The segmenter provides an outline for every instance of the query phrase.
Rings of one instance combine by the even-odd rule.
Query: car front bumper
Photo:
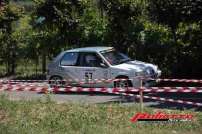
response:
[[[159,83],[158,82],[157,80],[145,80],[147,81],[143,81],[142,86],[144,87],[148,87],[155,86]]]

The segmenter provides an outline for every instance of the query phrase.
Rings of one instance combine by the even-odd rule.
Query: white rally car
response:
[[[86,47],[84,48],[79,48],[65,51],[60,53],[48,66],[48,73],[47,78],[52,86],[55,85],[65,86],[68,85],[74,86],[93,87],[139,87],[142,83],[138,77],[150,76],[154,80],[144,80],[143,82],[144,86],[148,86],[152,83],[154,83],[157,78],[161,75],[161,72],[156,65],[151,64],[135,60],[131,60],[129,57],[124,54],[117,51],[112,47]],[[108,81],[108,79],[123,79],[119,81]]]

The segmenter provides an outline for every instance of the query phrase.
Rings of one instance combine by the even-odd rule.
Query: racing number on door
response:
[[[85,79],[86,81],[91,80],[92,80],[92,77],[93,73],[91,72],[85,72]]]

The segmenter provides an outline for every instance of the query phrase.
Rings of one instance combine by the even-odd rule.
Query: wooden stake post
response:
[[[140,107],[141,112],[143,112],[143,82],[141,78],[140,83],[140,89],[139,93],[140,97],[139,99]]]

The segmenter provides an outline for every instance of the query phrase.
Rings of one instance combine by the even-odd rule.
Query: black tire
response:
[[[125,88],[127,91],[128,87],[132,87],[132,82],[128,79],[129,78],[125,76],[121,76],[116,78],[118,81],[115,81],[114,83],[114,87],[117,88]],[[130,96],[124,96],[122,94],[120,100],[121,98],[121,102],[132,102],[130,101],[135,99],[134,98]],[[122,85],[124,86],[121,86],[121,83],[124,83],[126,83]],[[121,80],[119,82],[118,78],[119,79]]]
[[[129,77],[127,77],[121,76],[123,77],[118,77],[115,79],[121,79],[114,82],[114,87],[117,88],[115,87],[122,88],[132,87],[132,82],[127,78]],[[122,79],[124,80],[121,80]]]
[[[65,86],[65,82],[64,82],[62,77],[58,76],[52,76],[49,81],[50,88],[51,87],[64,87]]]

